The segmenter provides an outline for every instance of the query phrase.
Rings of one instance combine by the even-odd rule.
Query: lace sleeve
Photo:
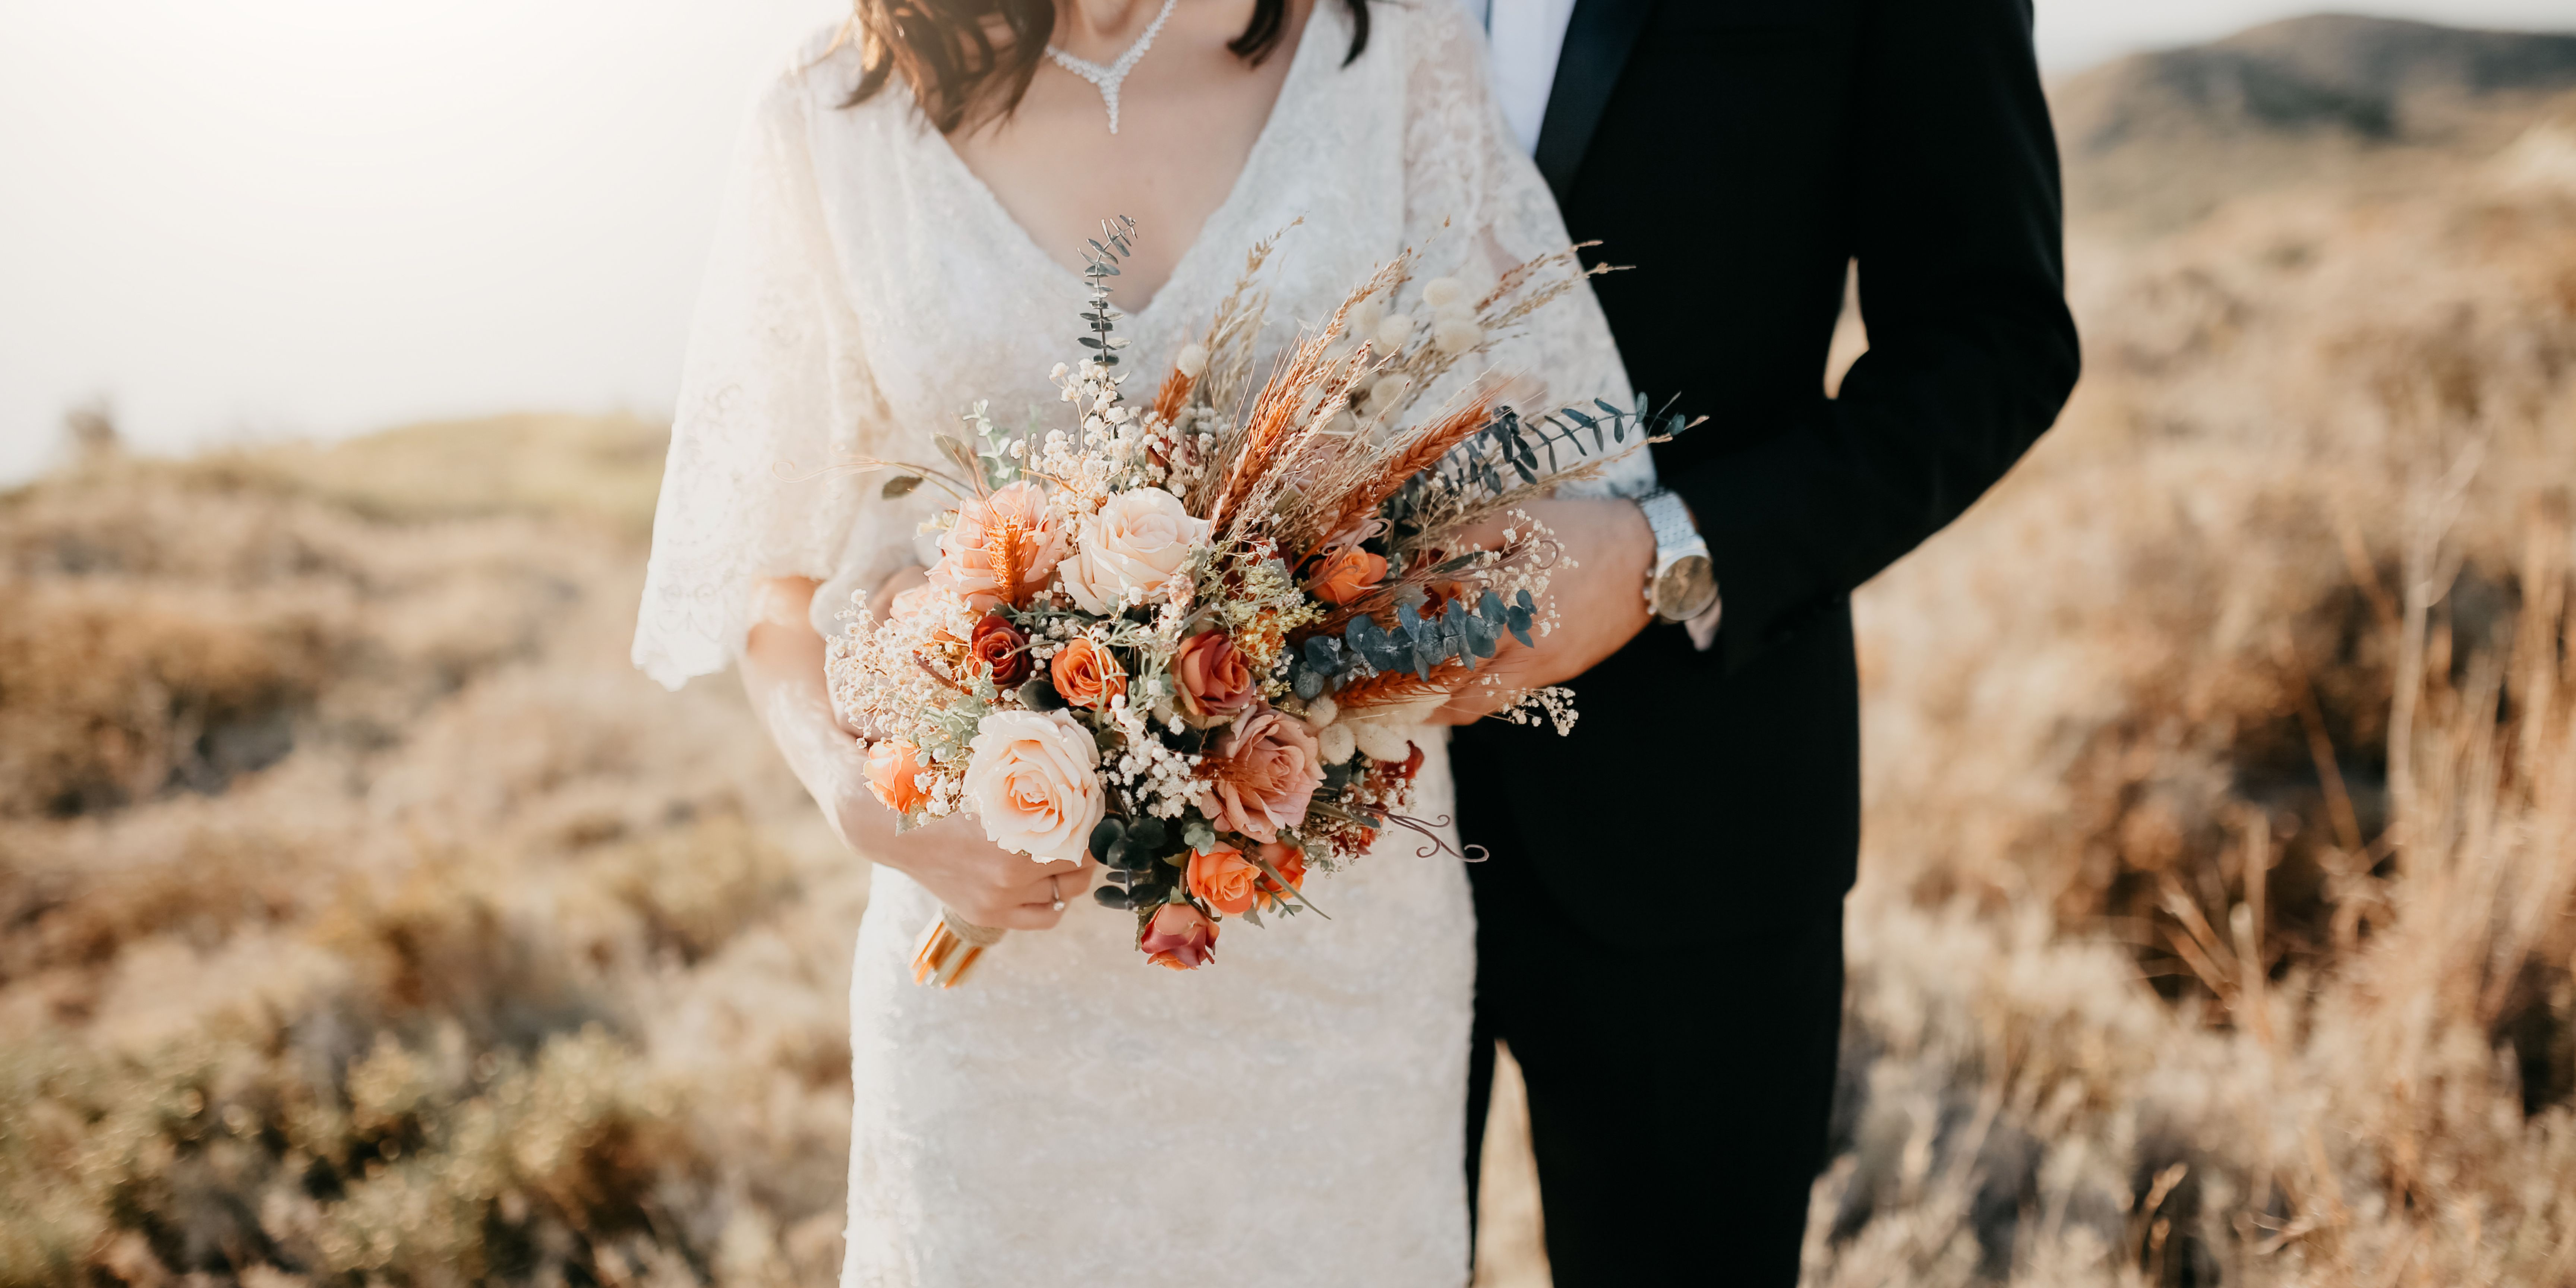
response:
[[[1411,27],[1406,76],[1406,244],[1426,248],[1427,268],[1454,273],[1471,282],[1489,282],[1510,266],[1565,247],[1569,241],[1560,213],[1533,162],[1519,149],[1489,88],[1485,44],[1458,3],[1438,2],[1408,6]],[[1495,372],[1530,375],[1545,385],[1544,405],[1584,404],[1597,397],[1621,406],[1631,406],[1632,392],[1604,315],[1587,284],[1537,313],[1522,330],[1490,351]],[[1603,476],[1561,488],[1568,495],[1636,495],[1652,489],[1655,479],[1651,457],[1641,450],[1618,462]]]
[[[816,108],[802,75],[790,73],[759,96],[738,143],[714,247],[691,330],[632,656],[635,664],[669,688],[731,664],[747,633],[754,582],[768,576],[830,577],[847,571],[866,477],[818,470],[858,453],[861,425],[883,422],[822,209],[810,138]]]

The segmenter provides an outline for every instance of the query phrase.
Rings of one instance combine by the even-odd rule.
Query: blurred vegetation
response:
[[[2576,1283],[2576,652],[2568,635],[2576,452],[2576,103],[2546,79],[2559,47],[2472,43],[2416,68],[2374,26],[2260,33],[2189,59],[2123,63],[2060,90],[2077,211],[2069,241],[2088,375],[2061,428],[1966,520],[1861,594],[1868,814],[1833,1165],[1815,1190],[1807,1276],[1813,1285]],[[98,412],[76,425],[77,460],[0,501],[0,1284],[823,1284],[836,1275],[848,1109],[847,953],[866,883],[785,778],[727,683],[666,695],[624,665],[662,434],[633,420],[516,416],[171,463],[125,458]],[[1546,1281],[1518,1124],[1503,1112],[1489,1141],[1486,1283]],[[2273,92],[2220,94],[2227,83],[2333,89],[2314,112]]]

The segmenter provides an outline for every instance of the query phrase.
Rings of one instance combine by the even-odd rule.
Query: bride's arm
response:
[[[1456,270],[1480,287],[1522,260],[1562,250],[1569,240],[1542,178],[1508,131],[1486,85],[1482,40],[1459,5],[1433,4],[1408,12],[1414,35],[1407,68],[1406,243],[1462,258]],[[1519,507],[1547,528],[1562,549],[1561,571],[1546,592],[1557,624],[1532,647],[1507,647],[1486,672],[1493,683],[1474,686],[1435,718],[1442,723],[1466,723],[1486,716],[1501,693],[1570,681],[1619,650],[1652,622],[1643,593],[1655,549],[1651,528],[1633,500],[1654,486],[1652,460],[1641,451],[1618,461],[1607,473]],[[1604,316],[1588,288],[1579,288],[1541,311],[1488,354],[1494,371],[1538,379],[1549,405],[1583,405],[1597,397],[1625,407],[1634,397]],[[1508,521],[1496,520],[1477,540],[1496,546]]]
[[[825,644],[808,620],[808,607],[817,583],[800,577],[762,582],[757,598],[761,606],[740,659],[740,671],[755,711],[791,768],[843,842],[859,855],[902,872],[924,886],[948,908],[979,925],[1016,931],[1052,928],[1063,915],[1052,908],[1055,897],[1071,900],[1082,894],[1093,878],[1090,864],[1041,863],[991,844],[968,820],[954,816],[898,835],[895,814],[876,799],[867,784],[865,747],[833,714],[824,675]]]

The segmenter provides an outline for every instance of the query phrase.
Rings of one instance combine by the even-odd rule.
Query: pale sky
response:
[[[25,478],[58,456],[62,411],[103,395],[132,443],[151,451],[299,435],[338,436],[429,417],[523,410],[667,412],[728,146],[749,91],[807,33],[838,18],[839,0],[0,0],[0,483]],[[2281,0],[2038,0],[2043,62],[2064,72],[2134,49],[2198,41],[2315,6]],[[2468,25],[2576,30],[2576,0],[2375,0],[2346,7]]]

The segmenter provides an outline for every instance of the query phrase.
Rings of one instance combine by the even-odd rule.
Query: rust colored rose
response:
[[[1190,893],[1223,915],[1240,915],[1254,907],[1258,898],[1257,884],[1262,878],[1261,870],[1231,846],[1206,850],[1194,850],[1186,864],[1185,879]]]
[[[1026,634],[997,612],[987,614],[973,629],[969,644],[971,655],[989,669],[993,681],[998,687],[1009,688],[1025,679],[1031,668]]]
[[[1159,908],[1149,922],[1138,944],[1151,963],[1176,970],[1193,970],[1212,961],[1218,927],[1194,907],[1185,903],[1168,903]]]
[[[1199,792],[1198,806],[1218,827],[1264,842],[1276,842],[1279,829],[1298,825],[1323,777],[1317,737],[1302,722],[1265,707],[1237,722],[1211,746]]]
[[[1112,700],[1126,692],[1126,674],[1111,652],[1086,636],[1078,636],[1057,653],[1050,663],[1051,681],[1057,693],[1070,705],[1105,710]]]
[[[1175,652],[1171,666],[1179,687],[1179,701],[1186,715],[1197,720],[1213,722],[1250,707],[1257,695],[1256,679],[1231,639],[1221,631],[1208,631],[1183,641]]]
[[[925,771],[916,746],[902,740],[888,739],[873,743],[867,750],[866,775],[871,791],[886,806],[900,813],[910,814],[924,804],[928,797],[915,780]]]
[[[1338,606],[1352,603],[1373,590],[1384,577],[1388,566],[1386,558],[1356,546],[1349,546],[1330,552],[1319,561],[1309,580],[1309,590],[1319,598]]]
[[[1259,858],[1286,879],[1286,888],[1266,873],[1261,874],[1255,888],[1262,907],[1266,910],[1285,904],[1287,889],[1301,890],[1306,865],[1301,848],[1282,842],[1271,842],[1259,845]]]

